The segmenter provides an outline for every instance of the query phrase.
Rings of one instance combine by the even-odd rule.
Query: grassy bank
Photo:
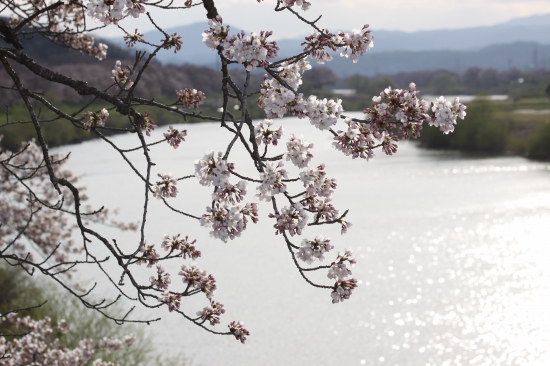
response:
[[[0,135],[5,135],[0,142],[0,148],[14,151],[23,142],[36,137],[36,133],[26,108],[23,104],[16,104],[11,106],[0,108],[0,113],[5,116],[0,124]],[[89,132],[65,119],[55,119],[56,115],[51,111],[36,105],[41,123],[42,132],[47,144],[51,147],[68,144],[78,143],[84,141],[97,138],[96,134]],[[138,107],[135,109],[142,113],[147,110],[151,112],[151,117],[158,126],[182,123],[194,123],[204,121],[198,118],[184,118],[180,115],[169,111],[155,108]],[[222,104],[222,97],[213,95],[201,105],[200,111],[205,115],[217,116],[220,114],[216,111]],[[106,127],[113,128],[131,128],[131,124],[126,117],[111,109],[107,120]],[[78,112],[82,105],[72,104],[58,100],[50,95],[49,100],[64,113],[71,114]],[[251,103],[251,113],[254,118],[260,118],[265,116],[262,110]],[[97,111],[109,107],[106,103],[95,103],[85,110]],[[118,132],[102,128],[101,133],[108,136]],[[163,103],[170,103],[174,101],[159,97],[154,100]],[[230,109],[236,115],[240,115],[240,112],[234,110],[231,104]],[[75,118],[81,118],[83,113],[76,113]]]
[[[539,98],[524,99],[517,101],[494,102],[481,98],[467,104],[467,115],[465,121],[459,120],[454,133],[446,135],[441,134],[436,127],[424,127],[420,141],[422,147],[440,149],[453,149],[472,152],[480,152],[494,154],[511,154],[525,156],[529,158],[550,160],[550,114],[544,111],[550,110],[550,103],[549,99]]]

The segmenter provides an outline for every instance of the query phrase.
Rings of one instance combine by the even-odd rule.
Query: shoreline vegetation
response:
[[[482,95],[467,103],[467,118],[458,122],[454,133],[446,135],[440,133],[437,128],[425,125],[418,141],[421,147],[432,149],[447,149],[493,155],[516,155],[538,160],[550,160],[550,100],[546,98],[525,98],[517,100],[492,100]],[[48,145],[52,147],[83,142],[99,136],[77,127],[66,120],[53,120],[54,116],[46,110],[42,109],[41,119],[52,119],[51,122],[43,124],[43,134]],[[26,110],[22,104],[4,108],[4,114],[9,116],[8,123],[0,131],[4,136],[0,143],[0,148],[14,151],[23,142],[33,138],[35,132],[32,123],[17,123],[26,119]],[[183,120],[181,116],[161,109],[150,116],[159,126],[183,123],[203,123],[197,118],[187,118]],[[358,94],[351,98],[344,98],[343,105],[345,110],[356,110],[360,108],[360,103],[366,105],[367,96]],[[127,127],[128,121],[112,109],[108,121],[109,127]],[[219,102],[215,96],[201,107],[204,114],[215,114]],[[263,111],[252,102],[250,112],[253,118],[258,119],[266,117]],[[77,105],[59,101],[63,110],[73,112],[77,110]],[[322,97],[334,97],[327,88],[324,93],[318,93]],[[117,131],[103,130],[104,135],[113,135]],[[103,107],[100,103],[92,107],[99,110]]]

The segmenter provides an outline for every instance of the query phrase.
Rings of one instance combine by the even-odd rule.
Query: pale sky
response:
[[[440,29],[444,28],[451,29],[491,25],[509,20],[513,18],[541,14],[550,13],[550,0],[381,0],[310,0],[312,7],[306,12],[299,11],[305,17],[311,20],[323,13],[323,17],[317,24],[332,31],[360,28],[365,24],[370,24],[373,29],[412,31]],[[224,23],[228,23],[250,31],[270,30],[274,32],[273,39],[290,38],[309,33],[309,28],[288,12],[274,12],[275,0],[266,0],[260,3],[255,0],[215,0],[218,11],[224,19]],[[157,23],[167,28],[204,21],[207,30],[205,11],[201,5],[190,9],[165,11],[147,7]],[[144,14],[138,20],[122,21],[122,25],[133,31],[137,26],[141,32],[153,29]],[[119,31],[114,27],[108,27],[96,33],[105,36],[116,35]],[[175,4],[183,4],[183,0],[175,0]]]

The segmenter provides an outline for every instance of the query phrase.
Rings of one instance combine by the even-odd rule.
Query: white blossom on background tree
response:
[[[308,284],[328,291],[333,304],[349,299],[357,285],[350,268],[356,263],[350,248],[335,254],[334,248],[341,246],[338,239],[324,237],[315,232],[318,225],[338,225],[343,235],[351,228],[346,211],[335,207],[331,200],[338,184],[325,164],[313,165],[314,147],[305,136],[285,135],[281,117],[292,116],[309,120],[312,126],[331,136],[334,149],[352,158],[372,159],[377,148],[387,155],[396,153],[399,140],[419,137],[424,123],[438,127],[444,133],[452,132],[458,118],[464,118],[466,107],[457,100],[447,101],[442,97],[432,104],[420,99],[415,84],[411,83],[407,89],[385,89],[366,106],[363,119],[346,117],[341,99],[329,100],[299,93],[302,75],[317,64],[330,62],[335,51],[355,64],[373,45],[373,36],[367,24],[350,32],[333,32],[318,25],[319,19],[308,21],[302,13],[315,5],[306,1],[276,0],[275,12],[287,11],[311,27],[311,34],[304,39],[302,53],[278,60],[279,47],[268,30],[235,33],[224,22],[213,1],[121,0],[0,0],[10,21],[0,20],[0,37],[6,45],[0,48],[0,59],[11,84],[2,86],[17,94],[28,110],[29,121],[5,121],[0,128],[19,123],[33,125],[36,142],[29,142],[16,151],[3,151],[0,155],[0,257],[13,266],[18,266],[30,273],[38,271],[50,277],[89,308],[108,316],[106,304],[90,301],[91,288],[83,292],[71,283],[68,275],[77,268],[94,265],[102,269],[106,279],[102,285],[116,287],[120,295],[149,308],[164,307],[211,333],[232,335],[243,344],[250,333],[241,321],[231,321],[220,327],[225,309],[215,296],[216,285],[215,272],[200,268],[200,243],[168,226],[164,238],[146,236],[148,209],[152,197],[162,202],[167,210],[181,214],[188,225],[203,225],[215,241],[230,242],[259,220],[272,220],[274,233],[288,250],[298,272]],[[116,242],[90,227],[91,223],[111,223],[105,210],[82,206],[86,198],[75,177],[62,167],[66,157],[50,154],[41,127],[48,122],[41,117],[37,105],[104,141],[105,148],[113,149],[132,169],[134,178],[143,183],[143,207],[141,223],[136,227],[113,222],[124,229],[136,229],[140,235],[134,242]],[[205,19],[204,45],[216,53],[221,63],[220,88],[224,104],[217,115],[207,115],[198,111],[207,96],[203,92],[184,85],[175,91],[173,103],[162,103],[138,93],[136,89],[158,52],[163,48],[179,52],[185,39],[180,35],[166,33],[148,12],[148,8],[160,8],[166,11],[185,10]],[[102,60],[108,49],[87,33],[103,26],[122,28],[128,47],[139,43],[150,46],[150,53],[137,52],[133,65],[114,64],[112,74],[100,76],[112,80],[111,87],[103,90],[85,81],[56,72],[30,58],[20,40],[30,35],[45,37],[56,44],[82,52]],[[228,145],[198,155],[194,167],[173,166],[172,172],[155,172],[154,145],[165,143],[176,149],[185,149],[185,141],[194,137],[180,126],[171,126],[161,140],[150,141],[151,132],[157,126],[149,111],[140,114],[137,107],[166,110],[185,118],[191,117],[214,122],[232,138]],[[23,85],[19,76],[21,69],[50,83],[60,84],[92,99],[77,112],[68,112],[44,95]],[[199,185],[212,187],[212,196],[205,211],[195,207],[174,207],[171,198],[188,193],[178,189],[180,181],[195,179]],[[121,20],[128,17],[139,18],[154,25],[164,36],[163,40],[146,39],[142,33],[123,28]],[[119,278],[103,269],[104,258],[96,257],[89,244],[93,240],[104,246],[121,269]],[[113,130],[134,135],[136,148],[124,150],[105,134]],[[205,306],[193,314],[184,312],[180,306],[186,297],[204,295]],[[123,128],[109,126],[109,115],[113,110],[127,117],[127,125]],[[249,102],[254,102],[265,111],[265,119],[254,123],[249,112]],[[242,65],[245,82],[239,85],[227,70],[231,64]],[[241,144],[248,154],[248,161],[235,161],[230,157],[235,144]],[[261,69],[265,74],[262,85],[251,85],[251,71]],[[313,271],[327,271],[327,283],[314,283],[309,274]],[[258,201],[271,202],[272,210],[260,216]],[[250,176],[239,170],[247,164],[253,164],[258,174]],[[115,322],[148,322],[156,319],[131,319],[128,314]],[[179,272],[168,272],[163,262],[178,262]],[[137,151],[144,156],[140,166],[128,158]],[[98,99],[110,107],[93,110],[90,106]],[[285,153],[274,156],[272,146],[279,145],[287,148]],[[148,282],[140,281],[137,274],[146,271],[151,278]],[[239,113],[229,110],[230,100],[239,104]]]

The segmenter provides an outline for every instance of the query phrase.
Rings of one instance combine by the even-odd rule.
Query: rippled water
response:
[[[311,227],[304,231],[304,238],[322,234],[329,236],[337,249],[352,247],[359,261],[352,272],[360,284],[349,301],[332,305],[329,292],[312,288],[301,279],[281,238],[273,236],[272,219],[267,219],[268,205],[261,205],[260,222],[245,232],[242,238],[226,244],[210,239],[206,230],[193,221],[166,211],[157,202],[153,202],[149,218],[148,241],[159,243],[163,233],[181,233],[197,239],[203,257],[196,264],[214,274],[218,281],[217,300],[225,304],[227,312],[222,320],[242,319],[252,334],[245,346],[230,338],[211,335],[166,311],[161,322],[150,327],[157,334],[153,340],[165,352],[181,352],[194,357],[195,364],[216,365],[549,365],[550,359],[550,164],[530,161],[517,157],[480,158],[463,156],[458,153],[422,150],[411,143],[403,143],[395,157],[378,156],[370,162],[350,160],[331,148],[329,138],[303,121],[287,119],[284,132],[302,133],[315,143],[314,163],[325,162],[328,176],[338,178],[338,185],[333,202],[338,209],[350,209],[349,218],[355,225],[342,237],[337,228]],[[122,219],[139,220],[141,187],[117,155],[98,141],[62,148],[72,152],[71,168],[85,175],[92,203],[120,208]],[[190,137],[177,151],[163,145],[151,151],[158,164],[155,173],[169,171],[179,176],[193,173],[192,161],[229,140],[215,125],[186,125]],[[210,190],[202,188],[195,179],[179,183],[180,195],[174,201],[177,207],[199,215],[209,203]],[[120,244],[128,248],[136,243],[133,234],[116,234]],[[235,151],[229,159],[249,173],[253,170],[239,163],[245,157],[243,151]],[[194,300],[184,306],[191,314],[203,307],[204,302]],[[122,146],[130,146],[131,136],[118,136],[113,139]],[[315,278],[324,282],[325,273]],[[249,196],[256,190],[249,184]]]

